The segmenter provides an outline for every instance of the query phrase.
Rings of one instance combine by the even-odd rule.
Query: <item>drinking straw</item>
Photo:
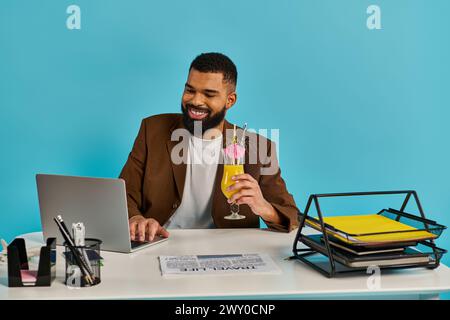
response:
[[[241,143],[239,144],[244,145],[245,135],[245,134],[247,127],[247,123],[245,123],[244,126],[243,133],[241,139]]]
[[[244,123],[244,127],[240,143],[240,145],[244,146],[245,134],[247,127],[247,123]],[[239,166],[240,160],[239,158],[237,163]]]
[[[234,123],[233,138],[233,155],[234,153],[233,165],[237,164],[236,163],[237,158],[236,145],[237,140],[236,131],[236,126]]]

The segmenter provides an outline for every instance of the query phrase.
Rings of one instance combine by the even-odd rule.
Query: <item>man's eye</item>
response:
[[[211,98],[215,96],[214,94],[205,94],[206,97]]]
[[[195,92],[191,89],[185,89],[185,92],[189,93],[193,93]]]

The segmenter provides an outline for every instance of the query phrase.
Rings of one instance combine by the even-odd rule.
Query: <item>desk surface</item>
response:
[[[370,274],[361,274],[329,279],[299,261],[283,259],[292,255],[292,246],[296,231],[287,234],[258,229],[206,229],[204,230],[170,230],[170,239],[162,243],[131,254],[123,254],[108,252],[101,252],[105,262],[102,271],[102,283],[91,288],[71,289],[63,285],[65,263],[61,255],[62,248],[58,246],[57,277],[51,287],[29,288],[8,288],[6,270],[4,266],[0,269],[0,299],[85,299],[152,298],[296,298],[402,297],[409,295],[417,298],[435,296],[440,293],[450,291],[450,269],[443,265],[434,270],[420,269],[413,269],[389,271],[382,271],[380,289],[369,289],[367,284]],[[260,275],[256,274],[238,275],[193,276],[177,278],[165,278],[161,276],[158,255],[257,253],[267,252],[282,270],[282,274]],[[28,244],[42,242],[42,233],[35,233],[26,235]]]

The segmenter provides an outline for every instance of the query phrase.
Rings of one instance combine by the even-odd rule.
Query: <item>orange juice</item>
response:
[[[222,179],[221,184],[221,189],[226,198],[228,199],[234,194],[240,190],[226,191],[227,188],[235,183],[236,182],[231,179],[234,175],[243,174],[244,172],[244,167],[241,163],[241,165],[224,165],[224,170]]]

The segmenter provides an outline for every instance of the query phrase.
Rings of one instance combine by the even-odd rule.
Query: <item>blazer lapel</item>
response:
[[[181,137],[182,141],[172,141],[170,136],[166,143],[167,149],[169,153],[169,157],[171,162],[174,178],[176,185],[180,201],[182,199],[185,181],[186,171],[187,156],[188,156],[189,137],[185,135]],[[172,156],[172,152],[176,145],[177,149],[175,152],[180,149],[179,154],[182,160],[179,164],[174,163]],[[171,130],[171,135],[174,130],[179,129],[184,129],[180,120]]]

